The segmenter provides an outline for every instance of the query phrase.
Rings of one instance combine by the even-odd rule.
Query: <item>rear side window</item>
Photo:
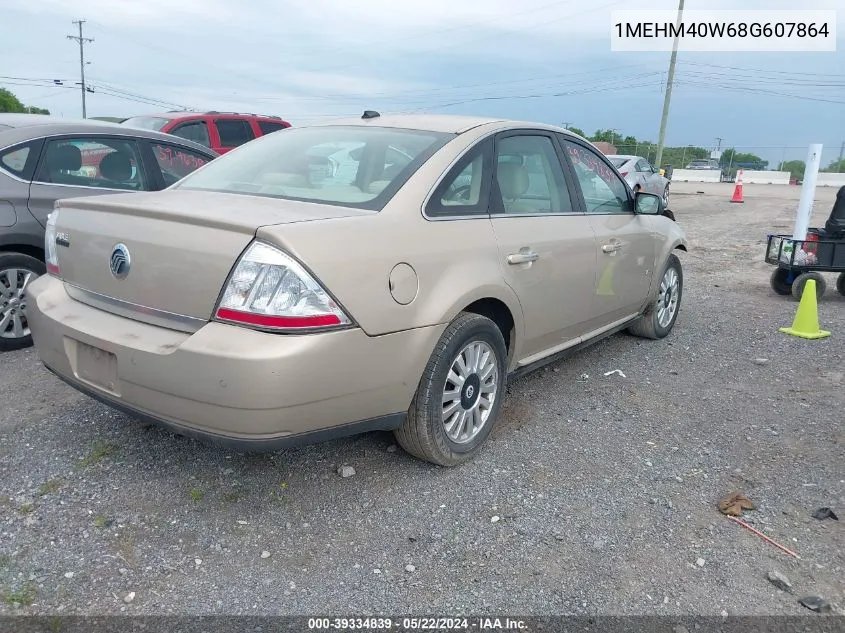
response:
[[[285,129],[285,126],[280,123],[265,121],[258,121],[258,125],[263,135]]]
[[[226,148],[239,146],[255,138],[253,131],[247,120],[232,119],[230,120],[216,120],[215,122],[220,138],[221,146]]]
[[[488,215],[489,192],[491,184],[493,145],[492,139],[486,139],[471,149],[459,160],[438,185],[428,203],[426,213],[433,217],[456,217],[470,215]]]
[[[168,133],[200,144],[207,147],[211,147],[211,143],[207,124],[203,121],[193,121],[179,125]]]
[[[35,164],[38,157],[38,149],[40,142],[35,141],[10,147],[0,151],[0,166],[4,170],[18,177],[30,181]]]
[[[135,142],[122,139],[94,138],[77,137],[73,138],[51,139],[46,142],[44,153],[35,179],[42,183],[136,191],[150,189],[140,166],[139,148]]]
[[[184,148],[168,144],[152,143],[152,150],[158,166],[161,171],[165,186],[169,186],[177,182],[200,167],[209,162],[210,158]]]

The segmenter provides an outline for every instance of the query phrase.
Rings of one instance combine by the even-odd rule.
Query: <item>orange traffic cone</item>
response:
[[[743,172],[741,168],[737,173],[736,183],[733,195],[730,201],[732,203],[744,203],[743,196],[742,174]]]

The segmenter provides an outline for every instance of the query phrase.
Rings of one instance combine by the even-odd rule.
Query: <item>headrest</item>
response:
[[[82,166],[82,158],[81,151],[77,146],[69,144],[63,144],[61,145],[53,146],[50,150],[47,157],[47,162],[48,168],[52,171],[64,170],[67,171],[78,171]]]
[[[501,194],[504,199],[512,200],[520,197],[525,194],[528,189],[530,184],[528,172],[523,166],[512,163],[500,163],[497,167],[497,178]]]
[[[99,166],[100,174],[105,178],[109,180],[123,182],[131,179],[132,175],[132,166],[130,158],[124,153],[119,151],[115,151],[105,156],[101,161]]]

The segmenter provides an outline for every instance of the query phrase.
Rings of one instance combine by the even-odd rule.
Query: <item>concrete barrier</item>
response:
[[[743,184],[779,184],[788,185],[790,180],[790,172],[773,171],[743,170]]]
[[[820,172],[817,177],[817,186],[834,187],[840,187],[845,185],[845,173],[828,173]]]
[[[721,170],[700,170],[674,169],[672,176],[672,181],[685,182],[705,182],[710,183],[715,182],[717,183],[721,181]]]

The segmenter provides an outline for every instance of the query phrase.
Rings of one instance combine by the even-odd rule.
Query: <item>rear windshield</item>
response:
[[[165,118],[148,116],[141,116],[137,117],[132,117],[122,122],[122,125],[148,130],[159,131],[168,123],[169,119]]]
[[[614,166],[618,168],[623,166],[629,159],[625,158],[613,157],[609,159],[610,161]]]
[[[174,188],[246,194],[375,210],[380,210],[412,174],[438,149],[455,135],[404,129],[363,126],[318,126],[309,128],[287,128],[284,134],[268,134],[224,155],[179,182]]]

